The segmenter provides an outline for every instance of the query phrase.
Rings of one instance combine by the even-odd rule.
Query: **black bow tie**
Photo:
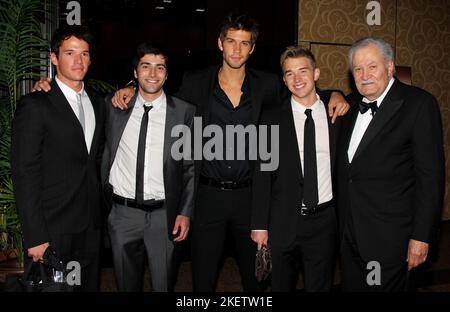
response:
[[[378,107],[377,106],[377,101],[367,103],[362,101],[359,104],[359,112],[360,110],[361,114],[365,114],[370,108],[372,112],[372,115],[375,115],[375,113]]]

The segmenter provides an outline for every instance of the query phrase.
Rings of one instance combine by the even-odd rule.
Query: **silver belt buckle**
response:
[[[220,182],[221,185],[220,189],[225,191],[229,191],[233,190],[233,186],[237,185],[236,184],[236,182],[230,181],[224,181]]]

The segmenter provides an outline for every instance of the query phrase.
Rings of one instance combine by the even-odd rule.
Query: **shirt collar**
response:
[[[137,100],[135,106],[142,107],[146,103],[148,103],[154,107],[152,108],[156,110],[160,109],[160,107],[166,103],[166,96],[164,92],[164,90],[161,95],[156,99],[155,100],[150,102],[145,100],[141,95],[139,92],[138,95]]]
[[[77,92],[63,82],[56,76],[55,75],[55,80],[61,90],[65,96],[71,99],[76,99],[77,94],[82,94],[80,95],[85,96],[86,94],[84,87],[84,83],[82,83],[82,87],[80,91],[78,92]]]
[[[248,76],[250,75],[246,67],[245,72],[245,76],[241,87],[241,91],[245,94],[248,94],[250,91],[250,82]],[[216,70],[214,85],[215,89],[217,90],[221,88],[219,82],[218,74],[219,74],[221,67],[218,67],[217,72]]]
[[[394,78],[391,78],[386,88],[382,94],[378,98],[373,101],[376,101],[377,103],[377,107],[380,107],[380,105],[386,96],[393,84],[395,80]],[[362,101],[367,103],[372,102],[365,97],[363,97]]]
[[[312,106],[308,107],[307,107],[300,103],[295,100],[293,96],[291,96],[291,102],[293,110],[301,113],[304,114],[306,109],[310,109],[313,111],[317,110],[319,108],[319,104],[321,101],[320,97],[317,93],[316,96],[317,99]]]

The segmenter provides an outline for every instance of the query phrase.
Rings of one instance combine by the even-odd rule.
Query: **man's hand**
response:
[[[35,83],[31,91],[33,92],[38,91],[42,91],[47,92],[51,90],[50,84],[52,80],[51,78],[42,78],[37,82]]]
[[[33,262],[37,262],[43,260],[43,256],[45,252],[46,249],[48,248],[49,244],[48,242],[45,243],[28,249],[28,256],[33,258]]]
[[[112,99],[112,101],[113,107],[118,108],[124,110],[128,108],[128,102],[130,101],[134,94],[134,88],[131,86],[116,91]]]
[[[330,100],[329,99],[328,112],[329,116],[332,117],[332,123],[334,124],[338,116],[342,116],[346,114],[349,110],[350,106],[345,100],[343,96],[338,92],[332,92]]]
[[[252,230],[251,234],[251,238],[258,246],[258,250],[260,250],[264,244],[266,247],[268,243],[268,231],[266,230],[257,230],[259,231]]]
[[[176,218],[174,227],[172,233],[174,235],[179,234],[174,239],[175,242],[180,242],[186,239],[186,238],[188,234],[190,223],[190,218],[185,216],[179,215]]]
[[[418,266],[426,261],[429,247],[429,245],[430,244],[419,241],[411,239],[410,239],[408,247],[408,255],[407,259],[408,265],[408,270],[410,270]]]

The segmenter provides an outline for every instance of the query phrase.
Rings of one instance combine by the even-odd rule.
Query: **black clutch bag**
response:
[[[266,246],[262,246],[262,248],[261,249],[257,251],[256,255],[255,268],[255,274],[258,281],[259,282],[261,282],[265,280],[270,274],[272,270],[272,266],[271,251],[270,247]]]
[[[55,253],[50,246],[49,246],[45,252],[43,258],[44,258],[43,262],[37,262],[29,261],[26,267],[23,275],[19,280],[23,292],[73,292],[73,287],[69,285],[66,281],[67,274],[64,262],[58,259]]]

